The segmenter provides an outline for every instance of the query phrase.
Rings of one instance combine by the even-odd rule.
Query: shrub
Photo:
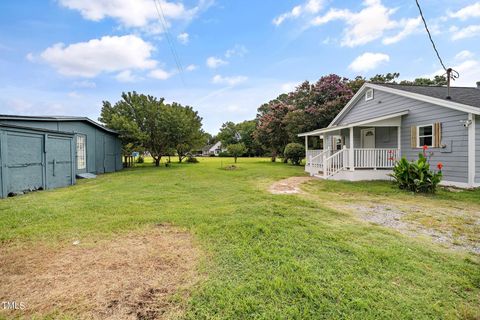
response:
[[[199,163],[198,159],[196,157],[192,156],[188,156],[186,160],[187,163]]]
[[[284,152],[284,162],[291,161],[292,164],[296,165],[300,165],[300,164],[302,160],[305,156],[305,150],[303,146],[301,144],[297,143],[290,143],[286,145]]]
[[[136,162],[140,164],[144,163],[144,157],[142,156],[140,156],[138,157]]]
[[[403,158],[396,163],[393,169],[393,174],[391,174],[395,183],[400,187],[398,188],[418,193],[435,193],[437,186],[442,178],[442,171],[443,166],[441,162],[437,164],[438,171],[436,172],[430,169],[429,159],[426,154],[427,147],[423,146],[423,152],[419,154],[418,160],[409,162],[406,158]]]

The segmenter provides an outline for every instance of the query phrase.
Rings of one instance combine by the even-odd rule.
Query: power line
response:
[[[178,71],[182,82],[185,86],[185,81],[184,81],[182,64],[181,63],[173,41],[171,38],[167,23],[161,3],[161,0],[157,1],[153,0],[158,15],[166,36],[169,47],[171,52]]]
[[[447,70],[447,69],[437,49],[430,32],[429,30],[425,19],[420,5],[418,0],[414,0],[416,1],[416,4],[419,10],[420,15],[423,21],[424,26],[434,50],[439,60],[441,65],[446,72]]]
[[[418,0],[415,0],[426,31],[430,40],[430,41],[439,61],[445,72],[444,77],[446,74],[447,84],[447,99],[451,99],[450,94],[450,86],[451,80],[455,80],[455,79],[459,78],[460,75],[458,71],[446,67],[441,57],[429,30],[420,5]]]

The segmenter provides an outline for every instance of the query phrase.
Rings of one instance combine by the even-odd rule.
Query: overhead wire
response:
[[[450,81],[450,80],[454,80],[458,78],[460,76],[458,72],[459,71],[454,70],[451,68],[447,68],[444,63],[437,48],[430,31],[423,13],[422,9],[418,0],[415,0],[418,9],[426,31],[428,35],[430,41],[438,59],[447,76],[448,85],[449,87]]]
[[[171,52],[183,85],[185,85],[185,81],[183,75],[183,68],[178,54],[176,50],[175,45],[171,37],[168,27],[167,21],[161,4],[161,0],[157,1],[158,0],[151,0],[153,1],[162,26]]]

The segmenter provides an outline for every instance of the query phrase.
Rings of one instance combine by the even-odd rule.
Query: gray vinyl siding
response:
[[[480,183],[480,116],[476,116],[475,123],[476,123],[475,134],[475,143],[476,149],[475,147],[476,153],[476,166],[475,181],[476,183]]]
[[[86,148],[87,158],[85,170],[78,170],[76,158],[75,159],[75,169],[76,174],[86,172],[99,174],[101,173],[117,171],[122,169],[122,164],[121,143],[118,137],[114,134],[101,129],[85,121],[37,121],[15,120],[0,120],[0,122],[20,126],[62,131],[75,133],[76,135],[81,134],[86,136]],[[107,148],[104,147],[107,143]]]
[[[397,127],[375,127],[375,148],[397,148]],[[354,127],[354,148],[361,148],[361,130],[363,129],[372,128],[370,127]],[[350,148],[350,136],[349,129],[342,129],[340,134],[344,137],[345,145]]]
[[[409,114],[402,117],[401,142],[402,155],[411,160],[416,159],[421,149],[411,148],[411,126],[426,125],[438,122],[442,122],[442,144],[450,146],[444,149],[438,148],[429,150],[434,153],[430,160],[431,165],[435,167],[438,162],[442,162],[444,166],[443,172],[444,176],[444,180],[448,181],[465,183],[468,182],[468,135],[467,130],[460,121],[468,119],[467,113],[428,103],[376,90],[374,94],[374,100],[366,101],[362,98],[339,120],[338,125],[347,124],[379,117],[385,115],[408,110]]]

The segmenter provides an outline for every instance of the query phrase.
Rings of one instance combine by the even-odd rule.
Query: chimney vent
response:
[[[477,89],[480,89],[480,81],[477,81],[476,84],[477,85]]]

